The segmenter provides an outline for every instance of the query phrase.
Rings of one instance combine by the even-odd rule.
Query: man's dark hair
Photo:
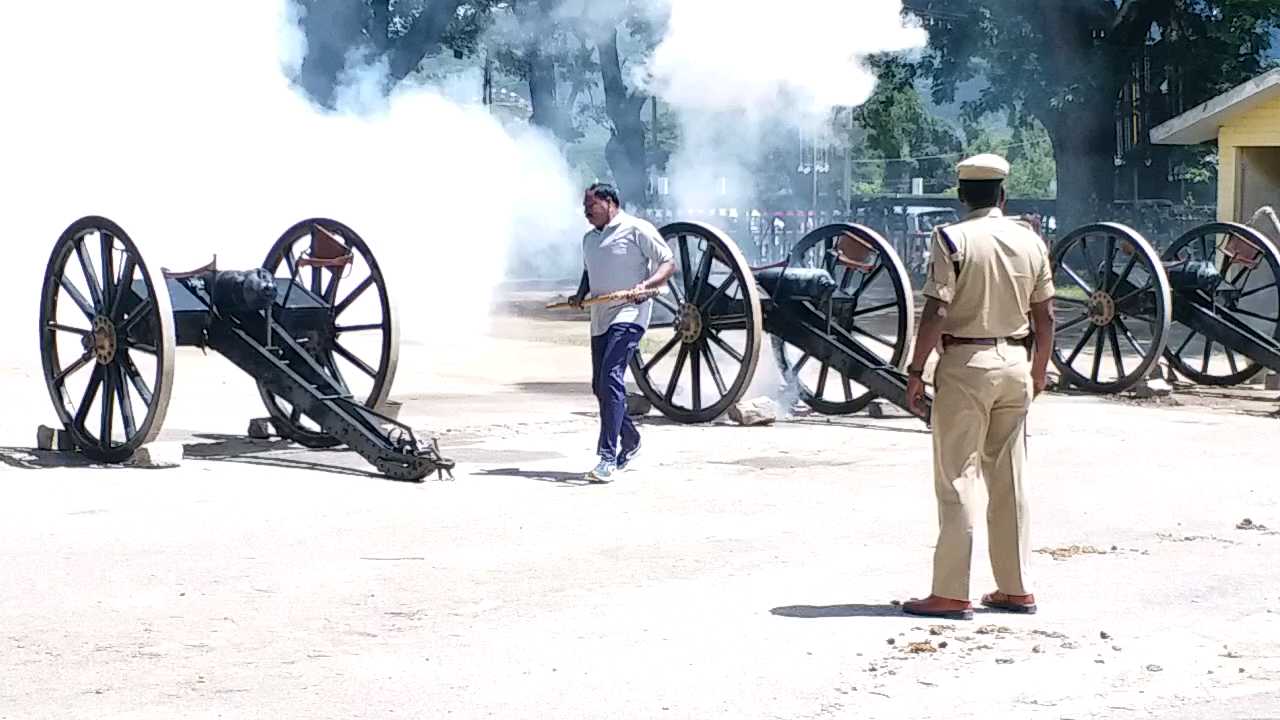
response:
[[[605,183],[597,183],[590,186],[587,191],[597,199],[610,201],[617,206],[621,207],[621,203],[618,192],[612,185]]]
[[[966,180],[959,182],[958,191],[958,198],[971,208],[977,210],[995,207],[999,206],[1001,193],[1003,186],[1003,180]]]

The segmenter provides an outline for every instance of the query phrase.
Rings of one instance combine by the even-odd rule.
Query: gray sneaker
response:
[[[586,474],[585,478],[592,483],[606,483],[611,482],[617,470],[616,463],[602,459],[594,469]]]
[[[635,447],[629,451],[622,452],[618,457],[617,466],[617,470],[622,471],[626,470],[629,465],[641,448],[638,442]]]

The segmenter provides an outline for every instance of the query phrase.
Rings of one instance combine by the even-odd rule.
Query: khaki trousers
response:
[[[957,345],[944,349],[935,372],[935,395],[932,412],[935,481],[940,529],[934,557],[933,594],[945,598],[968,601],[975,509],[973,494],[979,474],[985,479],[988,495],[987,517],[990,559],[998,590],[1011,595],[1027,595],[1028,517],[1022,482],[1025,453],[1024,423],[1034,395],[1028,352],[1023,346],[1002,341],[997,346]]]

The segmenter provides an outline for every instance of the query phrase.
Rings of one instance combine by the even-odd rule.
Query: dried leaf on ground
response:
[[[918,642],[914,642],[910,643],[906,646],[905,651],[913,654],[926,653],[932,653],[937,652],[938,648],[933,645],[929,640]]]

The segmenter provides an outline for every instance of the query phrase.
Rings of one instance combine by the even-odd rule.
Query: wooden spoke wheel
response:
[[[174,321],[168,290],[162,275],[146,264],[133,240],[114,222],[100,217],[85,217],[70,225],[59,238],[51,254],[44,277],[39,318],[41,356],[45,381],[60,421],[83,454],[99,462],[122,462],[158,435],[166,414],[172,388],[175,339]]]
[[[1163,259],[1172,273],[1190,263],[1204,263],[1214,268],[1218,274],[1213,289],[1182,290],[1178,292],[1193,292],[1202,300],[1212,304],[1218,314],[1235,317],[1265,337],[1280,340],[1280,252],[1266,236],[1250,227],[1234,223],[1215,222],[1193,229],[1181,237],[1165,251]],[[1177,323],[1172,329],[1165,355],[1172,367],[1180,374],[1198,384],[1214,386],[1228,386],[1243,383],[1256,375],[1263,366],[1183,325]]]
[[[790,267],[824,268],[838,284],[832,302],[832,322],[892,366],[905,370],[913,337],[914,311],[913,291],[906,267],[889,242],[871,229],[859,225],[833,224],[815,230],[801,240],[791,252]],[[801,398],[816,411],[830,415],[852,414],[863,410],[876,396],[865,387],[777,336],[772,336],[774,355],[784,378],[796,380]],[[826,307],[814,307],[825,316]]]
[[[763,336],[761,306],[756,282],[740,250],[726,234],[706,224],[678,222],[663,227],[660,231],[675,255],[676,271],[668,283],[668,293],[654,299],[654,310],[649,329],[630,365],[634,379],[645,397],[668,418],[690,425],[715,420],[742,397],[754,375]]]
[[[1096,393],[1120,393],[1145,378],[1164,350],[1169,335],[1172,307],[1170,283],[1160,258],[1148,241],[1135,231],[1121,224],[1097,223],[1073,231],[1054,246],[1051,259],[1054,271],[1056,327],[1052,360],[1064,378],[1077,387]]]
[[[372,409],[386,402],[397,368],[399,345],[399,324],[383,273],[366,242],[354,231],[338,221],[317,218],[305,220],[288,229],[270,250],[262,266],[278,278],[290,278],[299,285],[291,292],[305,292],[328,308],[330,321],[324,332],[311,332],[294,336],[355,401]],[[258,390],[279,434],[310,448],[334,447],[340,441],[324,433],[315,421],[259,383]],[[288,325],[287,317],[276,317],[283,324]]]

